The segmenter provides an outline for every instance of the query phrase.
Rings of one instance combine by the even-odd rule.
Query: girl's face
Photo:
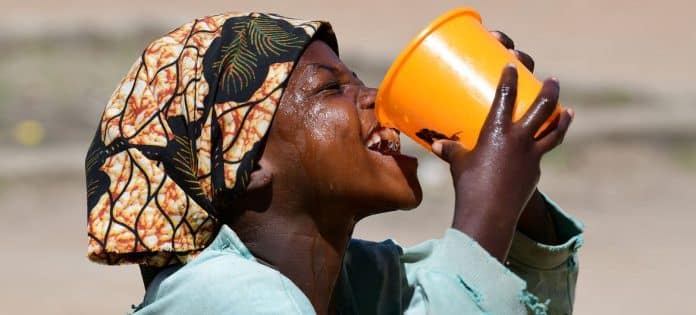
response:
[[[272,167],[273,181],[282,180],[300,199],[323,206],[337,205],[341,208],[349,207],[360,211],[356,214],[359,218],[375,213],[398,209],[412,209],[421,202],[422,194],[416,173],[417,159],[400,154],[399,134],[395,130],[382,128],[376,119],[374,108],[376,89],[366,87],[355,74],[346,67],[330,47],[322,41],[315,41],[310,44],[301,57],[291,75],[272,124],[263,156]]]

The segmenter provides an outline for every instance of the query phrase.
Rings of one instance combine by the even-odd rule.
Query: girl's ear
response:
[[[247,184],[246,191],[249,192],[265,188],[271,184],[273,176],[271,169],[263,158],[257,163],[257,165],[254,169],[249,175],[249,183]]]

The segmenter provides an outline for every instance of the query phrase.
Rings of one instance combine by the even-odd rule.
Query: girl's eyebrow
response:
[[[332,74],[336,74],[340,73],[340,70],[335,67],[321,63],[316,62],[318,63],[310,63],[306,65],[307,70],[308,69],[318,69],[316,70],[322,69],[331,72]]]

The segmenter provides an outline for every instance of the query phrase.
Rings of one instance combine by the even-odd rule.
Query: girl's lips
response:
[[[397,163],[400,167],[404,165],[411,165],[413,168],[418,166],[417,158],[407,155],[401,154],[400,133],[398,130],[390,128],[386,128],[377,123],[371,130],[366,141],[366,146],[371,153],[374,154],[380,158],[388,158]]]
[[[415,169],[418,165],[418,161],[416,157],[408,155],[402,154],[400,152],[394,153],[385,153],[380,151],[374,150],[368,150],[370,154],[380,161],[388,163],[394,163],[395,161],[397,166],[403,169],[406,165],[408,170],[412,168]]]

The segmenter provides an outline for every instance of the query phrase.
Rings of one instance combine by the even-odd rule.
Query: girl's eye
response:
[[[336,90],[340,89],[341,86],[336,82],[331,82],[323,87],[322,90]]]
[[[331,82],[324,85],[322,85],[316,90],[315,90],[314,94],[319,95],[325,95],[332,94],[330,95],[336,94],[340,92],[342,86],[337,82]]]

